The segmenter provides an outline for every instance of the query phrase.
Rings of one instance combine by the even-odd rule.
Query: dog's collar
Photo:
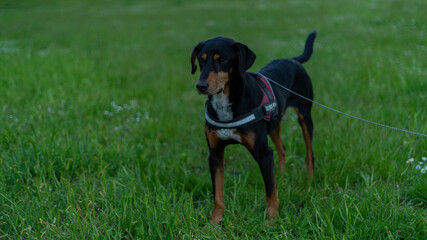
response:
[[[225,128],[227,129],[244,127],[252,124],[264,119],[268,121],[277,116],[278,112],[278,107],[276,99],[273,91],[267,77],[258,72],[256,73],[249,73],[257,76],[255,78],[257,82],[263,93],[263,98],[260,105],[249,113],[243,115],[229,121],[222,121],[210,115],[208,110],[209,100],[206,102],[205,117],[206,123],[211,126],[219,128]]]

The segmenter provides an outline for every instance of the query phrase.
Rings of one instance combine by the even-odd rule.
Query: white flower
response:
[[[427,170],[427,168],[423,168],[425,169],[421,169],[421,173],[423,173],[424,174]]]
[[[422,157],[422,159],[421,157],[422,161],[427,161],[427,157]]]
[[[417,165],[416,168],[418,170],[422,169],[421,168],[421,165]]]
[[[413,163],[414,162],[414,158],[411,158],[405,162],[408,164]]]

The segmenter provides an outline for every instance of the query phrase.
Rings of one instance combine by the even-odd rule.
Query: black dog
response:
[[[269,134],[276,147],[278,154],[280,170],[283,171],[285,167],[285,148],[280,136],[281,125],[280,121],[286,109],[291,106],[296,110],[306,145],[306,162],[308,170],[308,178],[312,180],[314,160],[312,149],[313,125],[311,115],[311,103],[281,88],[277,84],[281,85],[312,100],[313,92],[310,78],[301,64],[309,60],[313,51],[313,47],[316,31],[313,31],[307,38],[303,55],[289,59],[282,59],[274,60],[265,66],[256,73],[246,72],[254,63],[256,56],[247,46],[228,38],[220,37],[213,38],[199,43],[194,49],[191,56],[192,74],[197,70],[196,57],[201,70],[200,76],[196,85],[199,93],[209,95],[206,104],[206,115],[205,133],[209,149],[209,165],[213,184],[214,202],[214,209],[211,222],[217,223],[222,220],[224,209],[223,193],[224,187],[224,167],[223,160],[225,147],[230,144],[240,143],[248,149],[259,165],[265,185],[266,192],[268,220],[277,217],[279,204],[277,187],[274,174],[273,151],[268,145],[267,135]]]

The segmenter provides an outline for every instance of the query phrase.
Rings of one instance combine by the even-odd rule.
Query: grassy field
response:
[[[197,42],[218,35],[229,36],[248,45],[258,56],[251,70],[255,71],[273,58],[292,57],[301,53],[307,35],[313,28],[318,30],[313,57],[305,66],[313,81],[315,100],[345,112],[383,123],[427,134],[427,14],[427,2],[423,0],[403,1],[373,0],[353,1],[335,0],[317,1],[221,0],[213,2],[183,0],[169,1],[25,1],[1,0],[0,5],[0,239],[348,239],[427,239],[427,172],[427,159],[422,165],[422,157],[427,157],[427,139],[365,124],[314,106],[313,111],[314,126],[315,178],[311,184],[307,183],[304,144],[295,114],[290,111],[283,123],[282,134],[287,150],[287,173],[277,177],[280,203],[280,217],[276,223],[265,223],[266,204],[262,179],[257,164],[242,146],[231,146],[226,152],[224,221],[220,226],[208,225],[213,203],[204,132],[204,96],[198,95],[195,89],[196,75],[191,75],[190,54]]]

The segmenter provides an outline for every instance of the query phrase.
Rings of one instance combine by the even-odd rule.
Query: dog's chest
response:
[[[237,134],[235,129],[220,129],[216,130],[216,133],[220,139],[225,140],[234,140],[240,143],[242,142],[241,140],[241,136]]]
[[[213,95],[211,101],[212,106],[218,116],[218,119],[222,121],[228,121],[232,119],[233,115],[231,108],[232,104],[230,103],[228,99],[228,95],[222,93],[218,93],[220,94]]]
[[[233,114],[231,108],[232,104],[230,103],[228,99],[228,95],[221,93],[220,93],[213,96],[212,99],[211,103],[213,108],[216,112],[218,116],[218,119],[222,121],[227,121],[232,120],[233,116]],[[225,140],[237,140],[235,141],[241,142],[241,138],[239,134],[238,135],[235,129],[217,129],[216,133],[220,139]]]

